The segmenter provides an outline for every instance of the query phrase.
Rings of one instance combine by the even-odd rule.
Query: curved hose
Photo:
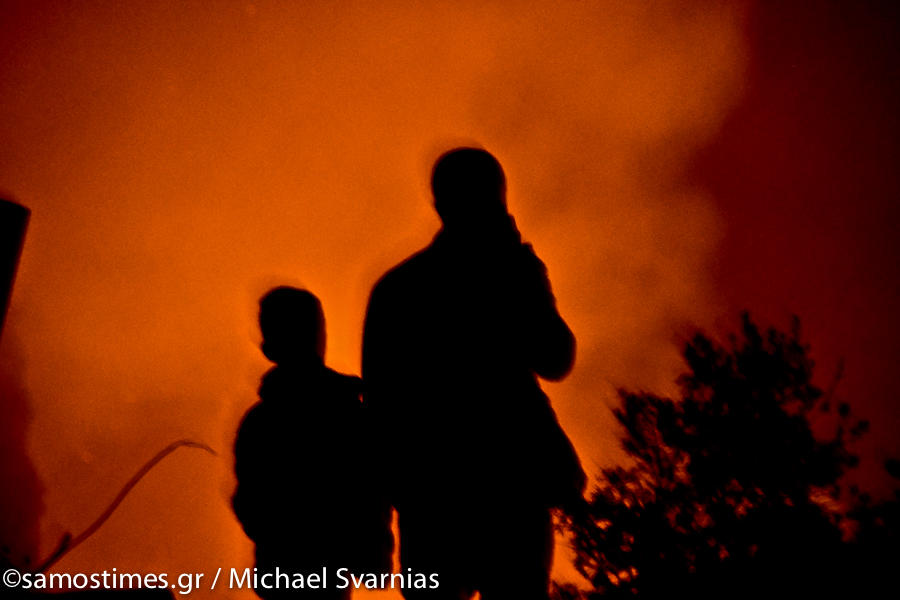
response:
[[[202,443],[189,440],[179,440],[171,444],[159,452],[142,466],[140,470],[124,485],[117,496],[102,514],[80,535],[73,539],[70,533],[66,533],[63,537],[58,548],[38,570],[37,573],[43,573],[69,552],[87,539],[100,528],[104,522],[108,519],[128,494],[146,474],[164,458],[181,446],[203,449],[214,455],[218,455],[213,449]]]

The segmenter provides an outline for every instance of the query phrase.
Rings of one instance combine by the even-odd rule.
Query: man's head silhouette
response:
[[[506,182],[502,168],[497,160],[485,150],[473,148],[459,148],[446,153],[439,158],[434,168],[432,176],[432,188],[435,200],[435,207],[446,228],[466,228],[478,225],[501,213],[506,214],[505,200]]]
[[[324,315],[319,301],[314,295],[307,291],[289,287],[278,287],[267,293],[260,302],[259,322],[263,337],[262,351],[268,359],[278,364],[289,362],[304,362],[317,359],[321,361],[324,357],[325,345],[325,328]]]

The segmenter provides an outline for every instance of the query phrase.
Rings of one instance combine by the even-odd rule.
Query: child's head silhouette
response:
[[[310,292],[290,287],[278,287],[268,292],[260,302],[259,322],[263,337],[262,351],[268,359],[278,364],[293,362],[321,361],[324,357],[325,347],[325,323],[320,301]]]

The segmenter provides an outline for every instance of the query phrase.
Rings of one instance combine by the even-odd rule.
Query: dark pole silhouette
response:
[[[435,207],[444,225],[430,246],[387,273],[372,290],[366,321],[363,352],[364,402],[374,419],[389,498],[399,515],[402,572],[438,574],[440,586],[403,588],[405,598],[465,598],[479,590],[483,598],[546,598],[553,543],[550,509],[581,499],[585,478],[577,457],[536,378],[555,380],[565,377],[574,362],[575,338],[556,310],[545,266],[521,237],[505,207],[505,177],[497,160],[485,150],[466,148],[447,153],[437,161],[432,178]]]
[[[0,200],[0,303],[0,335],[2,335],[3,326],[13,287],[14,280],[30,214],[30,210],[23,206],[6,200]]]
[[[23,358],[15,332],[10,331],[3,349],[3,356],[0,360],[0,461],[0,535],[0,567],[6,568],[14,565],[30,569],[38,548],[40,514],[43,509],[41,486],[27,450],[27,430],[31,410],[22,370]],[[0,341],[2,336],[6,314],[11,296],[30,211],[21,205],[5,200],[0,200]]]

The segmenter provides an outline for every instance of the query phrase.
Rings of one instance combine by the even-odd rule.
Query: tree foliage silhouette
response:
[[[859,461],[847,447],[868,429],[867,421],[852,422],[847,404],[833,405],[831,398],[811,382],[812,366],[807,346],[800,341],[799,321],[795,318],[788,334],[771,328],[763,333],[744,313],[741,332],[721,346],[702,333],[696,334],[683,351],[689,371],[679,378],[680,400],[620,390],[621,406],[613,412],[624,428],[623,447],[634,460],[633,466],[605,470],[588,502],[563,518],[576,550],[576,567],[594,588],[586,593],[570,587],[556,589],[559,597],[667,596],[676,590],[698,597],[732,597],[776,591],[812,592],[817,587],[834,593],[842,585],[854,585],[851,577],[838,576],[847,556],[840,525],[846,517],[836,509],[841,475]],[[823,413],[835,413],[835,431],[826,439],[814,436],[809,423]]]
[[[894,589],[896,596],[898,585],[896,575],[897,567],[900,563],[900,489],[894,488],[894,498],[878,503],[873,503],[867,494],[858,494],[855,505],[849,513],[854,530],[853,555],[857,566],[856,571],[866,573],[866,578],[872,581],[871,587],[880,587],[884,589]],[[883,467],[895,486],[900,485],[900,460],[889,458],[883,462]]]

